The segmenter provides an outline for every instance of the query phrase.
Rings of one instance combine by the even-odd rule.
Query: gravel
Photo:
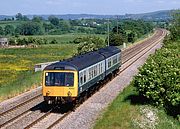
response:
[[[43,126],[43,129],[46,129],[47,128],[57,120],[61,117],[63,116],[63,114],[57,113],[52,113],[49,115],[41,121],[33,126],[33,127],[30,128],[33,129],[41,129]]]
[[[42,90],[42,87],[38,87],[38,88],[32,90],[24,93],[22,94],[7,100],[0,103],[0,113],[2,113],[9,110],[10,109],[15,107],[20,104],[25,102],[25,101],[29,100],[35,96],[40,95]]]
[[[22,106],[20,106],[20,107],[16,109],[11,111],[11,112],[6,113],[0,116],[0,125],[19,115],[26,111],[27,111],[38,104],[39,103],[43,101],[43,97],[41,97],[43,96],[39,97],[31,102],[28,103]]]
[[[147,59],[148,55],[155,52],[155,49],[159,48],[162,46],[159,44],[157,45],[132,65],[118,76],[106,85],[86,101],[79,107],[65,118],[60,123],[53,127],[56,129],[87,129],[92,128],[94,124],[97,119],[103,112],[102,112],[116,97],[128,84],[129,86],[129,84],[133,77],[135,75],[138,73],[138,69],[137,68],[141,66],[145,61]],[[126,62],[122,67],[122,69],[132,62],[130,61]],[[137,58],[139,55],[139,54],[135,57]]]

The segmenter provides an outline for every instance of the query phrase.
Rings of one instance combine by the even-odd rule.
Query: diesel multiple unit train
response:
[[[48,102],[48,103],[61,102],[71,102],[80,98],[82,94],[86,92],[93,87],[96,87],[96,84],[99,83],[105,79],[113,74],[118,72],[120,67],[121,67],[121,50],[118,48],[114,46],[110,46],[108,47],[99,49],[99,50],[86,53],[86,54],[81,55],[62,61],[57,62],[46,67],[43,72],[43,92],[44,100]]]

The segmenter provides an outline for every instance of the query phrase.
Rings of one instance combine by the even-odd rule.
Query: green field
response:
[[[40,38],[45,39],[49,42],[50,42],[54,39],[56,39],[57,42],[61,44],[66,43],[71,43],[75,38],[80,37],[89,36],[86,34],[81,33],[77,33],[75,34],[71,33],[69,34],[55,35],[46,35],[32,36],[21,36],[22,38],[27,37]],[[91,36],[96,36],[101,38],[105,40],[106,36],[107,35],[103,35],[99,34],[100,35],[96,34],[92,34]]]
[[[176,129],[180,128],[180,124],[179,121],[170,116],[169,117],[163,109],[159,109],[142,102],[144,98],[138,96],[138,94],[133,86],[134,85],[131,85],[124,89],[122,93],[118,95],[118,96],[112,103],[105,111],[103,115],[98,118],[96,125],[95,123],[94,129]],[[149,118],[148,120],[148,114],[152,115],[150,120]]]
[[[4,28],[6,25],[13,25],[15,28],[18,24],[19,25],[25,22],[26,21],[0,21],[0,26]]]
[[[54,61],[71,57],[76,51],[76,45],[72,44],[62,44],[60,45],[48,45],[40,46],[37,48],[10,48],[12,49],[4,48],[0,48],[0,63],[1,61],[0,68],[0,101],[16,95],[30,89],[31,87],[35,87],[39,85],[40,85],[41,79],[41,72],[35,73],[33,72],[35,63],[41,63],[45,62]]]

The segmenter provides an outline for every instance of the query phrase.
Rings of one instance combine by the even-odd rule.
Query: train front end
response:
[[[43,75],[43,89],[42,89],[44,100],[49,103],[47,104],[60,103],[64,103],[71,102],[76,99],[76,98],[78,95],[78,72],[73,70],[44,70]]]

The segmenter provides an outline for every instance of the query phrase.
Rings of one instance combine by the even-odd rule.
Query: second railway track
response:
[[[21,119],[20,117],[24,115],[25,115],[23,118],[26,117],[30,114],[33,116],[39,116],[32,119],[30,115],[29,122],[23,123],[20,124],[20,128],[26,128],[24,129],[33,128],[45,128],[49,129],[51,128],[60,122],[65,117],[72,112],[70,111],[64,112],[62,113],[59,108],[60,107],[53,107],[44,111],[42,111],[42,109],[37,113],[35,113],[37,110],[34,111],[34,114],[32,109],[23,109],[23,106],[27,104],[31,103],[36,99],[38,99],[38,97],[42,97],[42,95],[37,95],[37,96],[31,99],[24,103],[20,104],[14,108],[11,109],[5,112],[1,113],[1,119],[0,128],[18,128],[19,123],[17,122],[21,121]],[[147,40],[140,44],[138,44],[128,49],[125,49],[123,52],[122,58],[123,60],[123,64],[127,62],[144,50],[148,47],[150,47],[147,51],[155,45],[161,41],[166,34],[166,31],[164,30],[159,29],[156,33],[152,38]],[[13,115],[10,113],[14,112],[18,112],[17,109],[22,109],[21,112],[22,113],[14,113],[17,115]],[[120,73],[121,72],[129,67],[127,66],[126,68],[122,69],[121,69]],[[47,121],[52,121],[50,122],[47,125]],[[132,62],[128,65],[132,65],[133,64]],[[9,123],[12,123],[12,125],[9,125]],[[9,117],[7,117],[8,115],[6,114],[9,114]],[[30,113],[28,114],[28,112],[32,112]],[[20,119],[20,120],[16,120],[16,119]],[[26,114],[27,113],[27,116],[24,114]],[[16,117],[11,117],[14,116]]]

